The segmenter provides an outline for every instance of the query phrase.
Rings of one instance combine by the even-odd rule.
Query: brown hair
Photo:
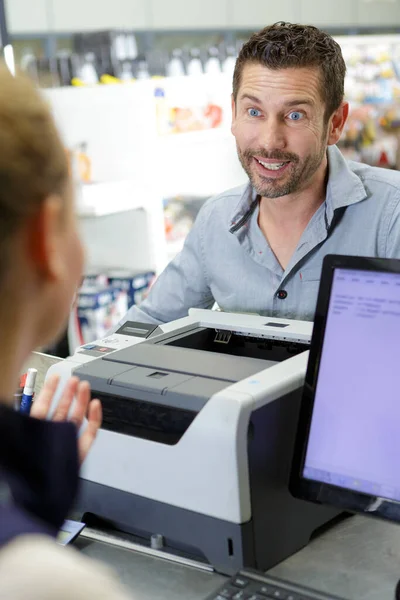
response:
[[[0,63],[0,237],[0,278],[3,274],[4,267],[8,257],[9,241],[24,219],[35,212],[45,198],[54,193],[62,195],[65,191],[69,176],[67,158],[48,106],[42,97],[29,80],[22,76],[13,77],[5,65]]]
[[[344,82],[346,67],[339,44],[328,34],[313,26],[293,24],[284,22],[279,22],[253,34],[243,46],[239,54],[236,64],[233,79],[233,96],[236,101],[241,82],[242,71],[246,63],[258,63],[271,69],[318,67],[321,73],[321,96],[326,105],[325,115],[328,119],[340,105],[343,100],[344,92]]]

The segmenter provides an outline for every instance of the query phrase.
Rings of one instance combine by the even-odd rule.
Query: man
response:
[[[216,301],[222,310],[261,314],[296,319],[313,320],[323,257],[332,253],[400,258],[400,173],[346,161],[336,146],[348,117],[349,105],[344,99],[345,65],[339,45],[328,35],[314,27],[279,22],[253,35],[240,52],[234,73],[232,104],[232,132],[235,137],[239,159],[250,180],[249,185],[228,191],[210,199],[202,208],[181,252],[165,269],[140,307],[133,307],[124,319],[158,323],[167,322],[186,315],[190,307],[210,308]]]

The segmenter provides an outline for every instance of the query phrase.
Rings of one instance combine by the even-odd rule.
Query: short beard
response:
[[[276,198],[286,196],[299,191],[307,181],[309,181],[318,169],[326,153],[326,147],[322,143],[320,152],[309,156],[302,162],[296,154],[278,151],[268,153],[263,150],[259,151],[249,149],[241,152],[237,145],[237,150],[239,159],[243,168],[247,174],[252,185],[259,196],[267,198]],[[255,156],[267,159],[282,160],[282,162],[290,161],[290,176],[286,182],[279,184],[276,180],[253,174],[251,165]]]

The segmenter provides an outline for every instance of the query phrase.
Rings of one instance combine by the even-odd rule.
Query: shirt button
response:
[[[282,300],[285,299],[286,299],[288,294],[286,290],[279,290],[277,293],[277,297]]]

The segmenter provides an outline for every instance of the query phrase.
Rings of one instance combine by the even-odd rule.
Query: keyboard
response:
[[[215,592],[206,599],[209,600],[276,600],[344,600],[343,598],[323,593],[295,584],[254,571],[242,570],[224,584]]]

